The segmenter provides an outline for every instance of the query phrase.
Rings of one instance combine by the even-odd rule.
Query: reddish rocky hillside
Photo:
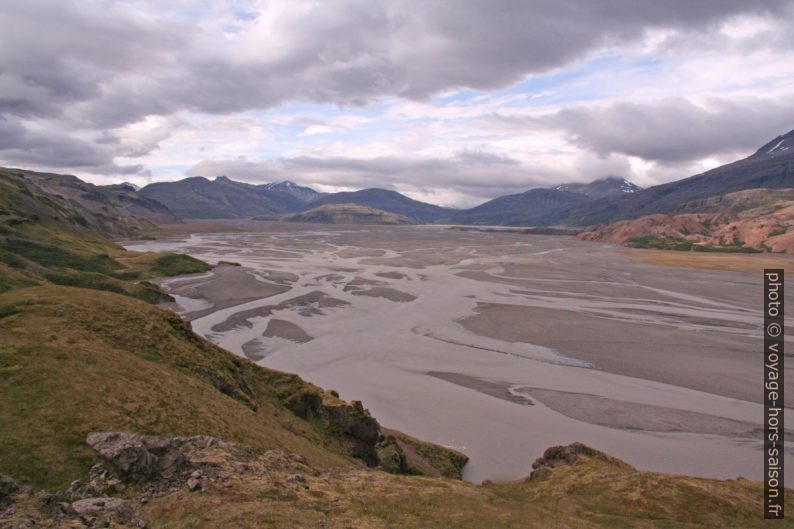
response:
[[[580,233],[577,238],[584,240],[610,242],[635,247],[687,250],[720,251],[767,251],[794,254],[794,190],[789,189],[781,190],[754,189],[714,197],[687,204],[685,209],[691,212],[672,215],[664,214],[649,215],[616,222]]]

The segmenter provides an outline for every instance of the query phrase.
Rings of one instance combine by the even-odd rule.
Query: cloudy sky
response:
[[[744,156],[794,125],[794,1],[766,0],[232,0],[3,0],[0,9],[0,165],[73,173],[95,183],[129,181],[139,184],[198,175],[262,182],[288,179],[327,191],[386,186],[417,198],[451,206],[469,206],[501,194],[523,191],[532,187],[618,175],[645,186],[681,178]]]

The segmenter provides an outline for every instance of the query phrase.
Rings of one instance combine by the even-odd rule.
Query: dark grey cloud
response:
[[[144,153],[119,143],[117,152],[103,132],[122,127],[150,115],[167,116],[183,110],[219,114],[265,108],[295,100],[357,106],[387,96],[421,99],[455,88],[492,89],[511,85],[528,75],[558,68],[606,46],[635,41],[652,29],[670,29],[691,34],[708,33],[724,20],[742,13],[770,14],[781,20],[791,20],[791,0],[599,0],[570,0],[553,3],[545,0],[474,0],[373,2],[369,0],[310,2],[298,7],[297,1],[264,3],[265,10],[281,4],[280,15],[264,24],[265,14],[230,39],[211,24],[192,24],[188,14],[176,15],[177,9],[154,10],[158,2],[71,1],[63,0],[6,0],[0,12],[0,116],[27,128],[27,121],[38,120],[37,128],[50,127],[51,135],[29,133],[16,137],[32,143],[13,147],[14,159],[35,159],[55,167],[70,167],[73,162],[105,168],[108,156]],[[614,151],[609,140],[603,146],[592,132],[576,130],[577,141],[599,151]],[[68,141],[58,136],[76,132],[100,141],[86,147],[87,140]],[[671,158],[679,156],[674,148],[670,153],[647,154]]]
[[[65,105],[99,99],[108,83],[131,74],[148,75],[184,47],[185,42],[179,35],[181,28],[139,17],[129,10],[118,7],[112,2],[64,2],[47,0],[4,1],[0,17],[0,112],[10,115],[49,117],[63,115]]]
[[[417,0],[377,3],[366,1],[323,2],[275,25],[270,36],[253,27],[231,41],[186,24],[134,16],[133,11],[111,2],[70,2],[62,0],[14,0],[4,3],[0,18],[0,71],[10,93],[2,96],[5,113],[60,113],[51,103],[85,102],[79,117],[106,126],[122,124],[149,114],[164,114],[183,109],[219,113],[271,106],[292,98],[353,105],[386,95],[422,98],[444,90],[461,87],[488,89],[507,86],[526,75],[558,67],[608,43],[638,39],[650,28],[674,28],[690,31],[702,31],[736,13],[783,13],[791,2],[768,0],[716,0],[692,1],[622,0],[557,2],[518,0],[428,2]],[[16,80],[33,89],[28,95],[9,86]]]
[[[86,141],[72,135],[52,130],[29,130],[15,121],[0,118],[0,158],[6,163],[37,167],[47,167],[88,168],[101,172],[124,174],[147,174],[144,168],[141,164],[123,166],[117,165],[113,160],[118,151],[109,149],[90,141]],[[53,160],[57,160],[58,165],[53,164]]]
[[[751,152],[773,138],[794,128],[794,98],[785,98],[768,100],[748,99],[733,101],[711,98],[698,105],[685,98],[672,98],[650,103],[616,103],[605,107],[595,106],[563,109],[553,116],[543,120],[532,120],[567,131],[573,143],[602,155],[623,154],[665,164],[679,164],[717,154]]]
[[[301,15],[281,21],[270,40],[254,27],[233,40],[208,43],[198,38],[198,44],[182,51],[179,39],[158,39],[179,58],[138,83],[112,82],[85,110],[86,115],[108,126],[147,114],[162,114],[181,109],[213,113],[223,113],[271,106],[297,99],[346,105],[361,105],[385,95],[421,99],[452,88],[494,89],[509,86],[527,75],[560,67],[606,45],[639,39],[651,28],[669,28],[702,33],[737,13],[788,13],[789,2],[770,0],[729,0],[687,1],[625,0],[556,2],[516,0],[428,2],[417,0],[378,3],[362,0],[316,4],[310,9],[294,9]],[[270,46],[281,49],[277,55],[269,52]],[[214,43],[216,50],[203,47]]]

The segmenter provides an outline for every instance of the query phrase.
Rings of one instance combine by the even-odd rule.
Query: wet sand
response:
[[[266,280],[264,275],[252,270],[230,265],[219,265],[206,274],[200,274],[186,278],[178,278],[161,281],[161,285],[167,289],[171,295],[176,298],[175,309],[182,313],[186,319],[192,320],[224,308],[231,307],[245,302],[266,298],[289,290],[288,286]]]
[[[438,226],[362,227],[274,226],[271,231],[259,225],[256,232],[199,234],[181,239],[135,243],[128,248],[182,251],[213,263],[222,260],[241,263],[236,271],[265,286],[262,292],[224,287],[249,280],[213,273],[197,278],[168,280],[163,287],[195,296],[175,308],[191,318],[194,330],[234,352],[273,368],[293,372],[348,399],[362,400],[384,426],[461,450],[471,457],[464,476],[471,481],[515,479],[530,474],[532,462],[550,445],[581,441],[644,469],[719,478],[761,478],[762,446],[760,440],[762,351],[760,306],[762,279],[760,274],[653,265],[620,248],[559,237],[501,232],[451,231]],[[312,340],[296,339],[296,327]],[[787,406],[794,398],[788,383]]]
[[[263,337],[278,338],[283,338],[298,343],[306,343],[314,339],[309,335],[299,326],[288,321],[276,319],[270,319],[267,327],[263,334]]]

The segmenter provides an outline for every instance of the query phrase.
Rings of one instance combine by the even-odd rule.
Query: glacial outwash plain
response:
[[[485,230],[460,231],[446,226],[333,226],[273,224],[229,221],[214,233],[190,233],[189,225],[178,227],[182,234],[124,244],[127,250],[180,252],[220,266],[204,273],[157,281],[176,300],[169,305],[189,321],[194,331],[226,349],[263,366],[294,373],[319,386],[337,391],[343,400],[361,400],[382,425],[464,453],[470,458],[462,475],[468,482],[507,481],[525,477],[548,446],[581,442],[644,470],[720,479],[760,479],[761,321],[757,306],[763,266],[792,267],[789,257],[765,254],[698,255],[693,264],[691,254],[629,249],[565,237]],[[713,269],[721,258],[729,270]]]

